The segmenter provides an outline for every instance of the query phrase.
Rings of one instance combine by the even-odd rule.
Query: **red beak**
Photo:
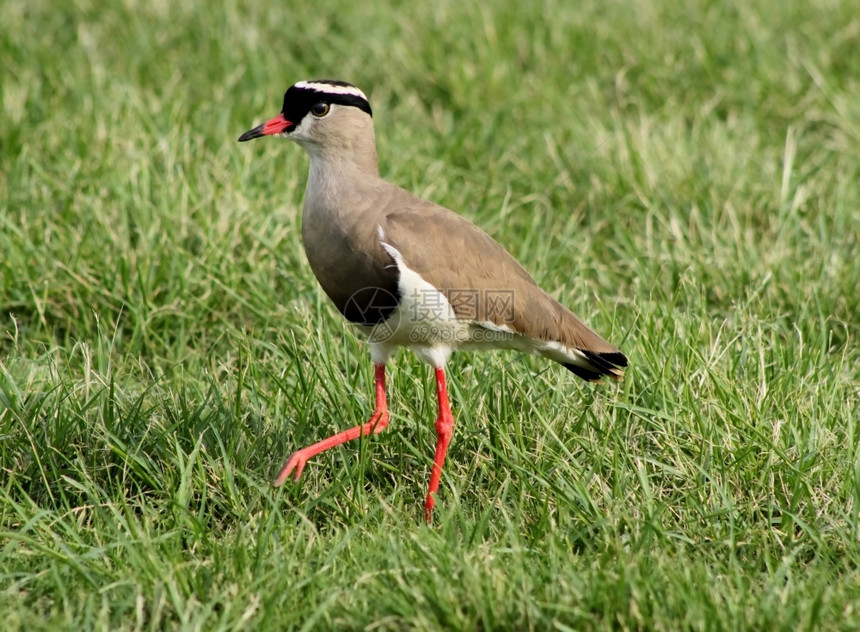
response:
[[[239,137],[238,141],[243,142],[264,136],[284,133],[290,127],[294,124],[287,120],[282,113],[268,121],[244,133]]]

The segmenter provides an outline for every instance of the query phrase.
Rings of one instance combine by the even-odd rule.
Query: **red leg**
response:
[[[381,432],[389,423],[389,416],[386,399],[385,376],[385,368],[383,364],[376,364],[375,369],[375,379],[376,405],[374,413],[368,422],[337,434],[312,445],[296,451],[291,455],[274,482],[275,487],[282,485],[292,472],[294,480],[299,480],[308,459],[328,449],[357,438]]]
[[[454,422],[449,403],[444,368],[435,368],[439,413],[435,425],[437,433],[437,442],[433,468],[431,474],[427,497],[425,503],[425,518],[428,523],[431,521],[433,508],[435,504],[434,496],[438,490],[442,469],[452,434]]]

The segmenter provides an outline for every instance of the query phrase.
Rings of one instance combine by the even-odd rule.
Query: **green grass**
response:
[[[855,54],[860,22],[853,2],[590,2],[398,3],[221,3],[218,9],[191,2],[10,2],[0,4],[0,610],[4,630],[547,629],[568,630],[854,630],[860,627],[860,350],[860,55]],[[435,401],[431,371],[403,352],[389,372],[392,422],[384,434],[325,453],[310,463],[300,484],[274,490],[269,482],[293,449],[365,420],[372,407],[372,371],[367,350],[321,294],[301,251],[299,213],[308,162],[299,148],[281,141],[237,145],[238,134],[278,111],[283,90],[296,80],[322,77],[350,79],[372,97],[385,176],[474,220],[516,254],[539,282],[625,351],[632,365],[621,385],[587,385],[542,360],[509,354],[456,355],[449,370],[456,425],[432,527],[423,525],[421,508],[433,456]]]

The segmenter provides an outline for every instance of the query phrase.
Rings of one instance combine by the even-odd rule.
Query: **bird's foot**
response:
[[[293,480],[297,482],[300,478],[308,459],[304,450],[298,450],[291,455],[273,483],[275,487],[281,486],[292,473]]]

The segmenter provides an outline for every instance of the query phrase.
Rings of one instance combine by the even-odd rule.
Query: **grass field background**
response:
[[[515,2],[260,2],[61,2],[11,0],[0,4],[0,612],[3,630],[477,630],[855,630],[860,628],[860,410],[860,54],[860,19],[854,2]],[[284,89],[297,80],[322,77],[347,79],[366,90],[374,107],[383,175],[474,220],[510,249],[540,283],[630,356],[630,368],[622,384],[586,385],[558,366],[513,354],[457,355],[449,367],[456,427],[432,526],[423,525],[421,508],[435,443],[432,372],[409,354],[401,353],[389,371],[392,422],[385,433],[311,460],[300,483],[275,490],[269,482],[292,450],[365,420],[372,407],[372,369],[367,350],[321,293],[305,260],[298,228],[308,160],[297,146],[274,139],[239,146],[238,134],[278,112]]]

